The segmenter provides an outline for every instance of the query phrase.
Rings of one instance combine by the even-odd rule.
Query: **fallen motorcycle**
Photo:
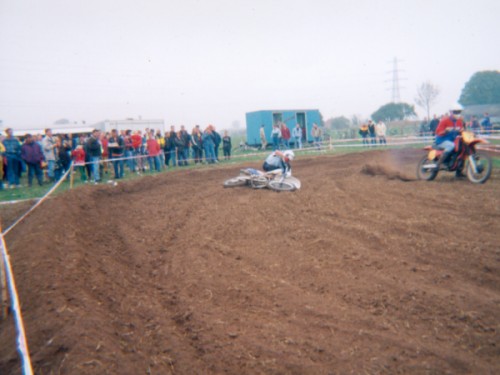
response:
[[[440,169],[438,162],[444,151],[430,146],[423,148],[429,152],[419,161],[417,168],[417,177],[422,180],[430,181],[435,179],[441,169],[452,172],[461,171],[465,167],[467,178],[473,183],[481,184],[486,182],[490,177],[492,170],[492,163],[490,157],[484,153],[476,151],[476,145],[479,143],[488,143],[486,140],[475,137],[474,133],[469,131],[463,131],[455,140],[455,149],[453,154],[446,160],[442,164]]]
[[[251,168],[240,169],[240,175],[236,177],[226,180],[223,185],[225,188],[240,186],[248,186],[255,189],[269,188],[269,189],[277,191],[293,191],[301,188],[300,180],[292,176],[290,171],[283,175],[282,171],[279,169],[267,172],[263,172],[259,170]]]

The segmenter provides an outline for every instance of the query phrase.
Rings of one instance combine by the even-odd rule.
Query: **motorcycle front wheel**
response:
[[[434,160],[429,160],[426,154],[419,162],[417,168],[417,177],[418,179],[423,180],[430,181],[435,179],[437,175],[439,170],[437,166],[437,162]]]
[[[492,163],[491,158],[487,155],[483,153],[476,153],[469,156],[469,158],[466,169],[466,173],[469,180],[473,183],[481,184],[486,182],[489,178],[491,174],[492,170]]]
[[[277,191],[292,191],[296,189],[295,185],[289,182],[284,181],[280,181],[274,180],[275,181],[270,181],[268,185],[270,189]]]
[[[226,188],[232,187],[243,186],[247,184],[248,180],[245,178],[237,177],[235,177],[224,181],[223,186]]]

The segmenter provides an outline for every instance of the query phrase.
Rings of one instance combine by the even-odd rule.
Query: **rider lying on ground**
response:
[[[265,160],[263,164],[263,170],[267,172],[272,171],[280,168],[284,176],[290,173],[291,167],[290,163],[294,158],[294,152],[291,150],[287,150],[283,152],[277,150],[271,153]]]

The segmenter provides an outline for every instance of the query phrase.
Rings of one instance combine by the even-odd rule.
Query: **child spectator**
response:
[[[75,169],[80,171],[81,181],[85,183],[87,182],[87,177],[85,167],[85,152],[82,145],[78,145],[72,152],[71,157],[72,155],[73,164]]]

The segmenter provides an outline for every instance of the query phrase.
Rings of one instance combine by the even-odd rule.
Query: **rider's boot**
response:
[[[445,169],[445,166],[444,168],[443,163],[447,160],[451,153],[449,152],[443,152],[440,157],[438,161],[437,162],[437,168],[440,169]]]

